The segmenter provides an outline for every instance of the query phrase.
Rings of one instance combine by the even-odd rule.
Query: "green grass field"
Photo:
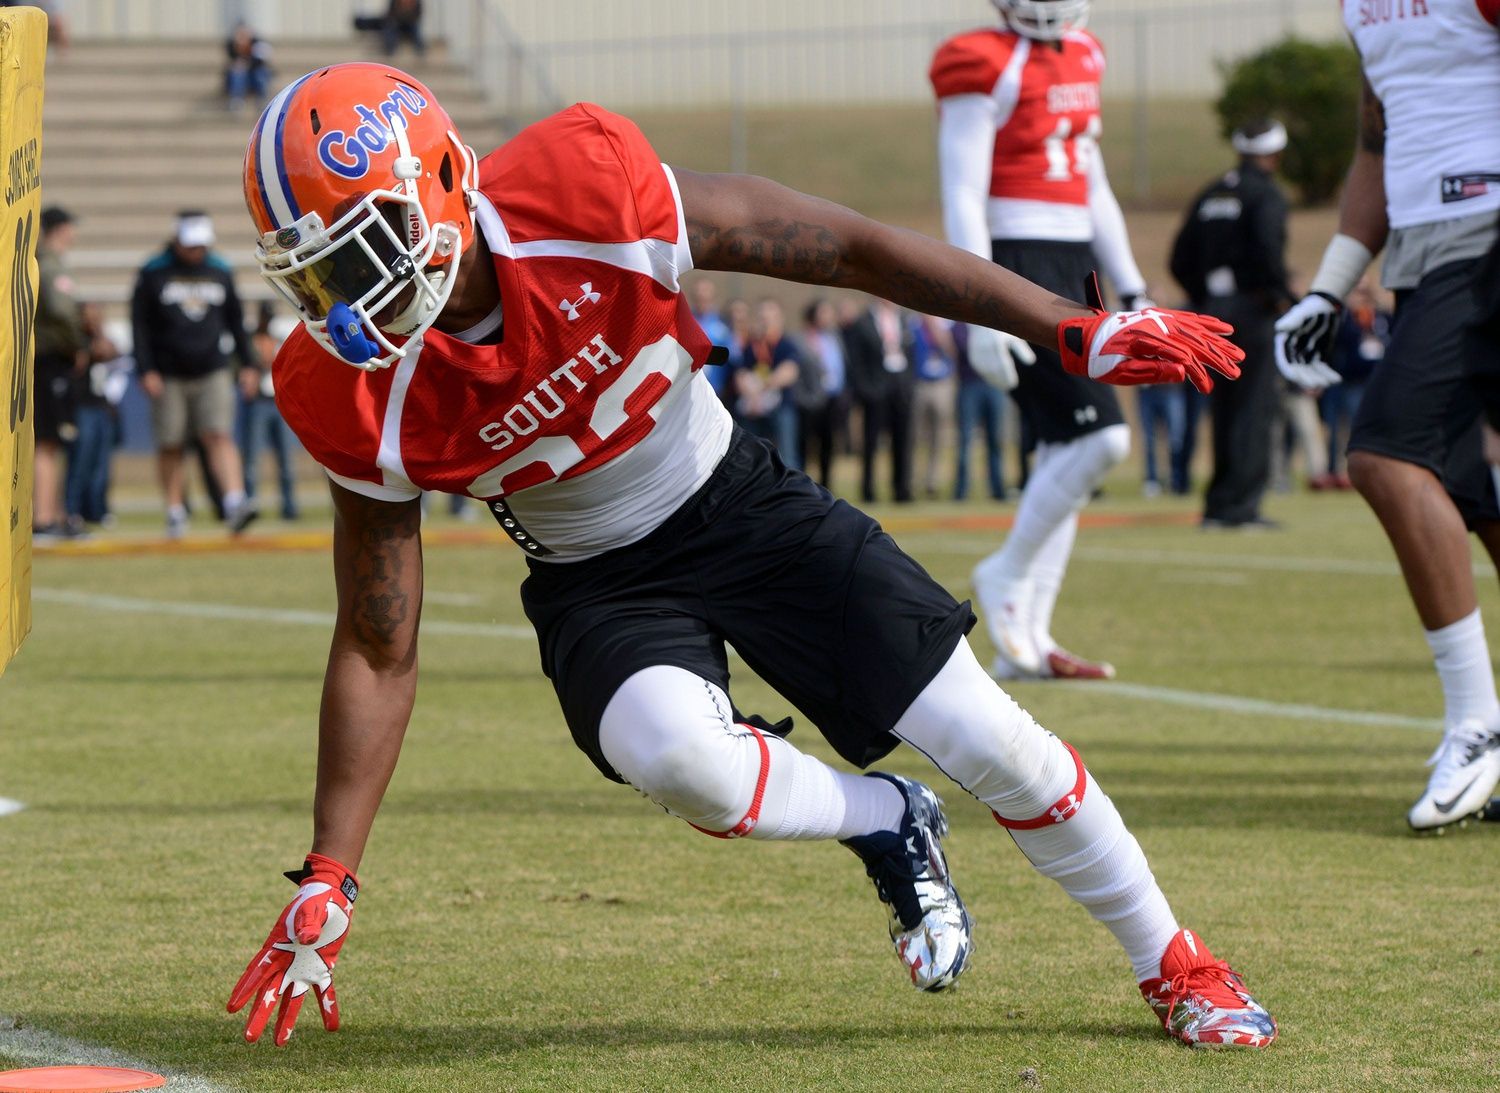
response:
[[[1019,700],[1079,748],[1138,836],[1179,915],[1239,968],[1281,1021],[1281,1041],[1261,1055],[1193,1053],[1161,1035],[1110,936],[1031,869],[980,805],[945,787],[954,828],[948,856],[977,923],[977,959],[956,991],[925,997],[907,987],[884,933],[884,915],[853,856],[836,845],[732,843],[704,838],[598,774],[570,743],[516,601],[523,561],[506,542],[429,546],[424,669],[408,744],[362,869],[364,893],[338,972],[345,1030],[325,1036],[310,1008],[288,1048],[246,1047],[223,999],[292,889],[280,876],[307,848],[316,711],[333,594],[325,550],[38,558],[35,633],[0,683],[0,793],[30,806],[0,821],[0,1015],[237,1090],[1010,1090],[1444,1090],[1492,1088],[1500,1062],[1500,939],[1495,884],[1500,828],[1420,840],[1406,834],[1403,811],[1420,790],[1441,702],[1426,648],[1375,522],[1353,496],[1272,498],[1282,534],[1198,533],[1188,502],[1139,500],[1124,475],[1092,512],[1154,518],[1084,531],[1055,629],[1076,650],[1110,656],[1136,692],[1053,684],[1017,686]],[[898,538],[955,591],[1000,534],[951,519],[1009,511],[994,505],[879,509]],[[763,683],[740,672],[737,701],[773,717],[790,711]],[[1264,700],[1283,712],[1217,710],[1183,692]],[[889,766],[924,778],[932,772],[917,755],[898,751]],[[792,740],[828,756],[814,729],[801,724]],[[1484,580],[1483,607],[1498,619],[1494,580]]]

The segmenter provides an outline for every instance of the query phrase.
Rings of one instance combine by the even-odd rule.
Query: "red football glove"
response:
[[[1064,320],[1057,327],[1059,350],[1065,371],[1115,385],[1167,383],[1189,380],[1201,393],[1212,390],[1211,368],[1230,379],[1238,378],[1243,351],[1225,338],[1234,328],[1218,319],[1190,312],[1149,307],[1139,311],[1107,312],[1095,305],[1093,315]],[[1097,287],[1090,290],[1091,305],[1097,295]]]
[[[267,939],[234,988],[227,1007],[232,1014],[253,1000],[245,1031],[247,1042],[258,1040],[279,997],[281,1001],[274,1040],[277,1047],[287,1043],[309,987],[315,992],[325,1029],[335,1032],[339,1026],[339,1013],[332,980],[333,967],[348,930],[359,885],[354,874],[332,858],[310,853],[302,869],[285,875],[300,885],[297,895],[281,914]]]

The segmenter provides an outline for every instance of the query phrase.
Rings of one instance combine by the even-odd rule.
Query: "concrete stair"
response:
[[[214,216],[220,240],[218,250],[238,271],[237,285],[247,300],[271,298],[252,261],[253,231],[243,202],[241,169],[246,143],[259,109],[231,115],[221,95],[223,56],[219,43],[162,41],[152,43],[78,42],[63,60],[48,63],[43,119],[42,203],[66,206],[79,217],[78,237],[69,262],[83,297],[104,303],[110,316],[123,317],[136,270],[169,236],[177,209],[200,207]],[[482,98],[466,69],[449,60],[439,44],[422,61],[405,51],[393,60],[429,86],[451,114],[460,133],[482,155],[500,143],[512,129]],[[334,62],[380,58],[374,39],[352,37],[346,40],[275,42],[273,89],[308,71]]]

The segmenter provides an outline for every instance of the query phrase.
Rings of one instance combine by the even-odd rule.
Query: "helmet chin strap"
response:
[[[450,251],[452,255],[444,269],[423,271],[432,293],[416,292],[407,306],[381,327],[384,333],[405,336],[429,326],[446,304],[453,288],[462,251],[458,245],[462,234],[447,224],[431,224],[430,229],[436,236],[434,253],[440,255]],[[421,161],[412,155],[404,119],[391,126],[399,154],[394,166],[394,172],[401,181],[408,196],[414,203],[418,200],[417,180],[422,169]],[[462,179],[467,182],[472,171],[477,179],[477,164],[471,151],[457,140],[451,130],[448,135],[465,152]]]

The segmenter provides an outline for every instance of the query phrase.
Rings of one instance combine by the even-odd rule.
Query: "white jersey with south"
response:
[[[281,412],[334,481],[365,496],[399,502],[429,489],[485,499],[511,537],[533,556],[576,560],[637,540],[659,524],[702,484],[728,446],[731,420],[699,371],[712,350],[681,296],[679,276],[692,268],[673,177],[632,124],[593,106],[575,106],[527,130],[479,163],[470,203],[506,307],[456,335],[433,330],[368,338],[382,289],[339,328],[330,308],[328,341],[304,330],[290,339],[275,362],[275,380]],[[401,259],[385,233],[387,218],[375,216],[364,236],[381,266]],[[351,363],[387,368],[329,369],[329,345]],[[340,144],[329,142],[331,163],[346,165]],[[430,108],[410,92],[413,118]],[[258,174],[274,201],[278,180]],[[332,418],[323,411],[330,404],[351,408]],[[565,180],[573,200],[557,201]]]
[[[1106,62],[1099,41],[1083,29],[1089,0],[995,0],[1004,23],[955,36],[938,48],[929,74],[939,106],[939,152],[944,223],[949,242],[1065,295],[1076,293],[1095,264],[1104,270],[1128,310],[1149,305],[1144,279],[1134,261],[1119,203],[1111,190],[1097,145],[1101,130],[1099,85]],[[1062,649],[1051,634],[1053,612],[1075,540],[1079,513],[1110,469],[1128,455],[1130,438],[1112,391],[1077,381],[1057,368],[1049,350],[993,330],[974,329],[968,338],[971,362],[992,384],[1012,391],[1038,440],[1036,461],[1009,537],[974,573],[974,585],[998,654],[992,670],[1000,678],[1110,678],[1115,670],[1106,662],[1092,662]]]

